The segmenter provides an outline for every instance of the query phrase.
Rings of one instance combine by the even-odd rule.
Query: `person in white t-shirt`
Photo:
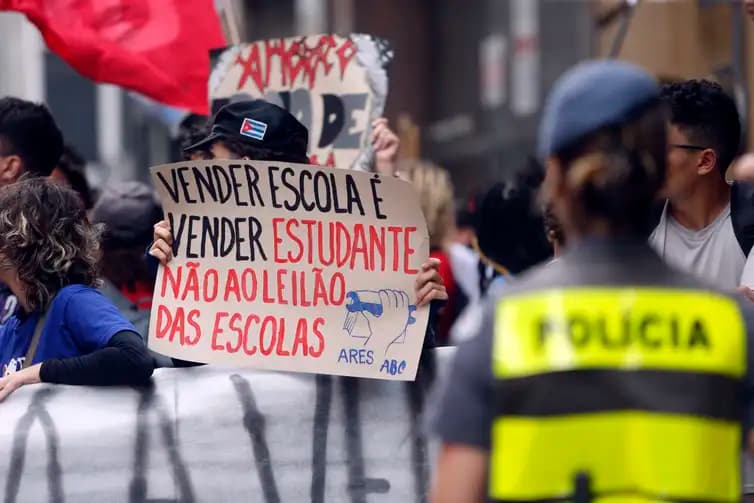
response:
[[[662,97],[669,107],[668,150],[668,168],[665,192],[667,199],[657,224],[649,239],[651,246],[670,264],[698,276],[709,283],[725,289],[735,289],[739,285],[751,242],[737,227],[736,210],[731,211],[732,187],[725,179],[725,173],[738,153],[741,135],[741,125],[735,102],[718,84],[703,80],[692,80],[663,86]]]

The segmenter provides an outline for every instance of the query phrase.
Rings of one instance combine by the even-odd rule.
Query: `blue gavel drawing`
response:
[[[379,299],[379,294],[377,291],[363,290],[359,292],[351,291],[347,293],[346,309],[350,313],[356,313],[367,312],[378,318],[383,314],[383,306]],[[410,325],[416,323],[416,318],[412,315],[416,310],[416,305],[408,305],[408,312],[409,314],[407,324]],[[363,300],[360,297],[360,292],[362,295],[367,294],[367,297],[374,297]]]

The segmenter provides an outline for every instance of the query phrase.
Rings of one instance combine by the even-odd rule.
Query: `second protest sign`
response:
[[[412,187],[406,182],[373,174],[303,165],[246,161],[201,161],[158,166],[151,171],[174,237],[174,258],[160,270],[156,284],[148,344],[154,351],[185,360],[280,370],[405,380],[415,378],[429,311],[415,308],[414,281],[429,252],[426,226]]]

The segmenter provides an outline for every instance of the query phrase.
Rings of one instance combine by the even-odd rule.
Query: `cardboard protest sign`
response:
[[[212,102],[241,99],[262,98],[287,109],[309,129],[309,155],[313,164],[365,170],[369,169],[371,153],[370,142],[371,122],[383,114],[388,84],[386,66],[392,58],[392,52],[385,40],[366,35],[355,34],[345,37],[327,34],[259,41],[231,47],[215,54],[209,87]]]
[[[158,273],[150,324],[149,345],[154,351],[186,360],[270,369],[389,379],[410,380],[415,377],[429,312],[414,305],[414,281],[429,250],[427,228],[412,185],[394,178],[358,172],[292,164],[251,161],[210,161],[169,164],[151,170],[174,236],[174,259]]]

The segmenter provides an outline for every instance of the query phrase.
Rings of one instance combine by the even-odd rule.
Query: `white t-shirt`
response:
[[[649,238],[649,243],[662,258],[672,266],[691,273],[722,289],[733,290],[741,284],[746,258],[736,237],[731,219],[730,205],[726,206],[719,216],[705,228],[697,231],[688,229],[680,224],[670,215],[666,204],[659,223]]]
[[[456,282],[463,291],[470,303],[476,301],[479,297],[479,275],[478,268],[479,258],[478,254],[469,248],[459,243],[452,243],[449,247],[449,256],[452,273]]]

